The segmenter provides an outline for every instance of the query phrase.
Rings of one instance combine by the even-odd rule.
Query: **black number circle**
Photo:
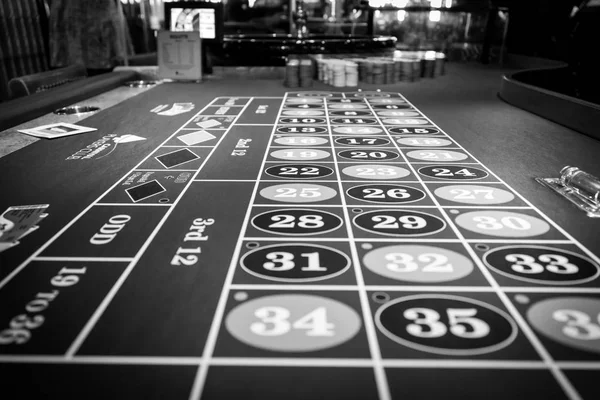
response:
[[[279,119],[280,123],[289,124],[325,124],[326,122],[327,121],[323,118],[309,117],[297,117],[293,118],[283,118]]]
[[[375,109],[382,110],[389,110],[406,109],[410,109],[413,107],[407,104],[374,104],[371,106]]]
[[[427,213],[410,210],[375,210],[360,214],[353,219],[354,224],[365,231],[381,235],[401,237],[406,236],[421,236],[433,234],[444,229],[446,224],[441,218]]]
[[[325,177],[333,174],[333,169],[322,165],[310,164],[280,164],[282,165],[277,165],[267,168],[265,172],[269,175],[279,178],[288,179],[315,179]]]
[[[247,253],[240,261],[243,269],[253,275],[268,280],[284,282],[309,282],[327,279],[341,274],[349,268],[350,260],[348,256],[336,249],[319,245],[291,244],[273,245],[258,248]]]
[[[418,189],[408,186],[389,184],[374,184],[372,185],[361,185],[350,188],[347,192],[348,195],[358,200],[372,203],[389,204],[397,204],[414,202],[424,198],[426,193]]]
[[[341,138],[337,138],[335,141],[337,144],[351,146],[383,146],[389,144],[390,142],[389,140],[384,138],[364,137],[343,137]]]
[[[285,126],[277,128],[277,133],[284,134],[297,134],[301,133],[314,134],[322,134],[327,133],[327,128],[320,126]]]
[[[377,328],[391,340],[411,348],[431,353],[450,355],[465,356],[489,353],[505,347],[513,341],[517,334],[516,324],[508,314],[496,307],[480,301],[458,296],[435,294],[437,295],[417,295],[398,298],[381,306],[376,313],[375,317]]]
[[[295,209],[281,209],[264,212],[254,217],[251,222],[253,226],[260,230],[270,233],[288,235],[301,236],[321,234],[335,230],[342,225],[342,219],[336,215],[328,212],[318,210],[294,208]]]
[[[374,115],[369,111],[357,110],[329,110],[329,114],[335,116],[343,116],[353,117],[364,116],[370,116]]]
[[[484,255],[483,260],[486,266],[499,273],[514,279],[541,284],[562,285],[571,285],[584,283],[595,279],[600,273],[598,265],[589,259],[573,252],[556,248],[530,245],[526,246],[503,246],[489,251]]]
[[[407,127],[406,127],[395,127],[391,128],[387,128],[391,134],[408,134],[412,135],[419,134],[437,134],[441,132],[438,129],[434,128]]]
[[[422,167],[417,171],[422,175],[434,178],[448,180],[475,180],[484,178],[488,176],[487,172],[483,170],[469,166],[469,167],[454,165],[437,165],[435,166],[430,166]]]
[[[325,100],[329,103],[363,103],[364,105],[365,101],[363,99],[349,98],[329,98]]]

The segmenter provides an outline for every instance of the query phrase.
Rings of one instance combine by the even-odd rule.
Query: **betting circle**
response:
[[[420,137],[404,137],[396,139],[397,143],[404,146],[421,147],[443,147],[452,145],[452,142],[450,140],[438,138]]]
[[[326,124],[326,119],[317,117],[297,117],[295,118],[281,118],[280,117],[279,122],[283,124]]]
[[[413,111],[408,111],[400,110],[402,111],[393,110],[390,110],[386,111],[377,111],[377,115],[384,117],[413,117],[422,116],[419,112]]]
[[[489,205],[509,203],[515,199],[515,196],[510,192],[495,186],[471,185],[448,185],[435,189],[434,194],[440,198],[457,203],[479,205]]]
[[[280,202],[289,203],[310,203],[328,200],[336,196],[338,194],[335,190],[323,185],[307,184],[297,184],[291,183],[269,186],[264,188],[260,191],[260,195],[264,198]]]
[[[373,135],[383,133],[383,129],[376,127],[360,127],[344,126],[342,127],[333,127],[332,132],[342,134],[352,134],[369,135]]]
[[[375,314],[375,322],[378,329],[391,340],[410,348],[430,353],[458,356],[466,356],[490,353],[508,346],[517,337],[517,325],[509,315],[495,306],[470,298],[448,295],[436,294],[434,295],[418,295],[402,297],[391,301],[380,307]]]
[[[323,137],[315,136],[285,136],[274,139],[274,143],[281,145],[290,146],[312,146],[323,145],[328,143],[328,139]]]
[[[304,91],[302,92],[290,92],[288,93],[288,101],[292,100],[293,99],[289,99],[289,97],[294,96],[302,98],[309,98],[314,97],[321,98],[325,98],[333,96],[333,93],[324,91]]]
[[[390,97],[389,93],[382,96],[381,97],[380,93],[374,92],[369,92],[371,93],[366,95],[364,94],[358,93],[353,96],[358,97],[363,97],[367,98],[368,102],[372,104],[403,104],[407,103],[406,100],[396,97]],[[361,93],[366,93],[365,91]]]
[[[485,178],[489,175],[487,172],[481,169],[469,166],[469,167],[453,165],[438,165],[434,166],[426,166],[418,169],[418,173],[424,176],[444,180],[477,180]]]
[[[321,234],[333,231],[339,228],[342,224],[342,219],[337,215],[324,211],[312,209],[295,208],[291,209],[281,209],[265,212],[257,215],[251,221],[253,226],[262,231],[275,234],[295,236],[301,236]]]
[[[320,126],[281,126],[277,128],[276,132],[282,134],[289,134],[287,133],[294,134],[302,133],[311,134],[327,134],[327,128]]]
[[[287,103],[292,104],[323,104],[323,103],[322,99],[316,98],[309,98],[305,97],[301,98],[293,98],[288,97],[286,100],[286,105]]]
[[[427,125],[431,123],[427,120],[422,118],[418,118],[412,117],[414,118],[386,118],[382,119],[382,123],[384,124],[391,125]]]
[[[284,160],[299,161],[307,160],[306,161],[327,159],[330,155],[330,153],[326,151],[317,149],[311,149],[296,148],[292,149],[287,149],[277,150],[270,153],[273,158]]]
[[[297,104],[291,103],[293,104],[285,104],[286,109],[287,108],[298,109],[323,109],[324,107],[322,103],[323,102],[318,101],[316,102],[321,104],[313,104],[307,103]]]
[[[407,157],[412,159],[421,161],[440,162],[445,162],[460,161],[468,159],[468,155],[457,151],[443,150],[431,149],[426,150],[418,150],[410,151],[406,153]]]
[[[429,128],[413,127],[391,127],[387,130],[393,135],[416,135],[414,134],[431,135],[438,134],[441,132],[437,128],[433,128],[427,127]]]
[[[403,210],[388,209],[384,210],[377,210],[365,212],[360,214],[353,219],[353,223],[359,228],[367,232],[387,236],[401,237],[406,236],[424,236],[433,234],[443,230],[446,226],[445,221],[438,217],[424,212],[410,210]]]
[[[305,110],[286,110],[282,111],[281,115],[290,116],[322,116],[326,114],[323,110],[307,109]]]
[[[347,255],[340,251],[330,247],[314,244],[279,244],[260,247],[249,252],[242,258],[240,262],[243,269],[251,274],[267,280],[283,282],[310,282],[328,279],[341,274],[349,268],[351,264]]]
[[[274,177],[286,179],[314,179],[326,177],[332,175],[334,171],[330,168],[322,165],[312,164],[280,164],[267,168],[265,172],[269,175]]]
[[[346,103],[341,103],[337,104],[330,104],[328,105],[328,109],[335,110],[366,110],[369,108],[368,105],[364,104]]]
[[[532,237],[542,235],[550,230],[549,224],[539,218],[530,216],[526,214],[505,211],[483,210],[463,213],[456,217],[455,222],[461,227],[469,231],[490,236],[505,237],[509,238],[514,237]]]
[[[388,98],[392,95],[390,93],[374,91],[361,91],[363,92],[358,92],[353,94],[354,97],[359,97],[371,99],[368,101],[372,101],[375,98]],[[396,98],[395,98],[393,99],[389,99],[392,100],[401,100]]]
[[[461,254],[444,248],[420,245],[395,245],[382,247],[369,251],[363,258],[363,264],[371,271],[381,276],[399,281],[422,283],[433,283],[448,282],[460,279],[470,274],[474,269],[473,261]]]
[[[350,117],[369,116],[373,116],[373,115],[370,111],[352,110],[331,110],[333,111],[329,111],[329,114],[333,116]]]
[[[405,104],[372,104],[372,108],[376,110],[388,110],[407,109],[412,109],[411,105]]]
[[[266,296],[247,301],[237,306],[229,312],[225,320],[225,326],[228,332],[238,340],[250,346],[270,351],[287,352],[307,352],[321,350],[337,346],[353,338],[359,331],[362,325],[360,317],[356,311],[342,302],[325,297],[312,295],[288,294]]]
[[[485,253],[482,259],[486,266],[499,274],[518,280],[537,284],[558,285],[573,285],[589,282],[597,278],[600,273],[600,269],[598,265],[588,258],[567,250],[537,245],[513,245],[499,247]]]
[[[326,100],[328,104],[333,103],[358,103],[365,104],[365,100],[358,98],[339,98],[331,97],[326,99]]]
[[[372,118],[354,118],[349,117],[345,118],[331,118],[331,122],[332,124],[343,125],[373,125],[377,124],[377,120]]]
[[[404,204],[414,202],[425,198],[425,194],[422,190],[407,186],[392,184],[369,184],[367,185],[363,185],[355,186],[347,190],[346,194],[355,199],[371,203],[384,204]]]
[[[384,146],[390,144],[390,142],[388,139],[377,137],[378,138],[370,137],[343,137],[335,139],[335,143],[342,145],[349,146]]]
[[[399,158],[399,154],[395,152],[391,151],[384,150],[378,149],[371,149],[363,150],[357,149],[355,150],[347,150],[341,151],[337,153],[340,158],[352,160],[363,161],[386,161],[393,160]]]
[[[390,180],[402,178],[411,175],[408,169],[391,165],[369,164],[364,164],[362,165],[354,165],[343,168],[342,173],[345,175],[356,178],[371,180]]]
[[[540,301],[532,305],[527,311],[527,318],[529,322],[538,333],[556,342],[572,348],[593,353],[600,354],[600,299],[593,297],[575,296],[571,297],[556,297]]]

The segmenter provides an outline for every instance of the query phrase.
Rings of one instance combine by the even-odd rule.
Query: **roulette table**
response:
[[[381,87],[335,88],[319,83],[305,90],[290,89],[273,80],[210,79],[201,84],[163,83],[76,123],[96,130],[59,139],[43,139],[0,159],[0,207],[5,225],[11,216],[35,219],[37,226],[0,254],[0,371],[6,391],[26,397],[74,398],[297,399],[504,398],[597,399],[600,393],[593,379],[600,374],[600,224],[533,179],[556,176],[566,164],[600,176],[599,141],[507,104],[496,96],[503,70],[494,66],[449,65],[447,76]]]

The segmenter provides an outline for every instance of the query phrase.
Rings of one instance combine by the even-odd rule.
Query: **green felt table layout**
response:
[[[370,90],[336,90],[320,84],[306,91],[286,90],[279,82],[222,80],[196,84],[165,83],[78,123],[97,131],[38,142],[0,159],[0,208],[47,203],[47,217],[17,245],[0,254],[0,375],[7,390],[24,398],[315,399],[599,399],[600,389],[594,379],[600,377],[600,224],[533,180],[537,177],[554,177],[565,164],[599,175],[599,142],[513,107],[495,97],[501,71],[468,66],[435,81]]]

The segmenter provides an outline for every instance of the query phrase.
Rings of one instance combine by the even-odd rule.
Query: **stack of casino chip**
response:
[[[317,59],[316,58],[317,68],[317,77],[318,81],[323,82],[325,82],[325,61],[321,58]]]
[[[331,80],[330,84],[331,84],[335,87],[342,87],[346,86],[346,77],[345,62],[342,60],[331,60]]]
[[[346,79],[345,85],[348,87],[354,87],[358,86],[359,77],[358,68],[358,64],[352,61],[345,61],[345,81]]]
[[[427,78],[435,78],[435,69],[436,51],[426,51],[420,55],[421,61],[421,76]]]
[[[443,67],[444,53],[426,52],[404,52],[399,52],[392,58],[388,57],[350,58],[341,59],[316,57],[312,59],[313,75],[320,81],[336,87],[357,87],[359,82],[378,85],[393,84],[401,81],[408,82],[415,82],[423,76],[435,77]],[[309,66],[307,59],[306,64],[306,74],[301,70],[304,62],[300,62],[300,73],[299,84],[304,85],[304,76],[308,76]]]
[[[382,61],[381,59],[375,59],[373,60],[372,61],[372,83],[377,85],[381,85],[385,83],[385,65]]]
[[[360,82],[366,81],[365,80],[365,76],[366,60],[362,59],[358,59],[354,62],[356,62],[358,67],[358,78]]]
[[[400,77],[402,81],[409,82],[415,81],[414,80],[414,73],[413,60],[408,58],[402,58],[398,60],[400,62],[401,68],[401,73]]]
[[[374,83],[373,80],[373,63],[370,59],[366,59],[364,63],[364,69],[363,76],[364,82],[370,84]]]
[[[300,85],[300,61],[297,59],[289,59],[286,65],[285,79],[284,83],[286,87],[294,88],[298,88]]]
[[[420,79],[422,70],[421,67],[421,61],[419,58],[415,58],[411,60],[411,61],[413,69],[412,74],[413,74],[412,79],[413,77],[412,81],[416,81]]]
[[[440,76],[445,74],[445,63],[446,57],[444,53],[438,52],[436,53],[435,64],[435,70],[434,75],[436,76]]]
[[[430,78],[434,78],[435,76],[435,59],[426,58],[422,60],[422,77]]]
[[[311,59],[302,59],[299,64],[299,81],[300,87],[308,87],[312,86],[313,82],[313,65]]]
[[[385,60],[383,62],[385,66],[385,84],[390,84],[394,83],[394,62],[390,60]]]
[[[399,61],[401,60],[394,60],[394,83],[401,81],[402,71],[402,63]]]

